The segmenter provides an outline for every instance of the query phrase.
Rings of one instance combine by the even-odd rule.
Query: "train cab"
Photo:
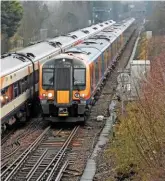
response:
[[[43,116],[52,121],[56,121],[56,117],[83,117],[86,110],[86,102],[90,94],[90,80],[86,78],[89,77],[89,70],[87,66],[85,61],[79,57],[76,57],[71,54],[62,54],[53,59],[48,61],[41,66],[40,74],[40,89],[39,94],[42,108],[43,112]]]

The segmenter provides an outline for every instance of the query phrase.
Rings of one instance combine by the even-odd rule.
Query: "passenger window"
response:
[[[29,86],[27,85],[29,85],[28,82],[28,77],[27,75],[24,79],[24,85],[25,83],[24,87],[25,85],[25,92],[27,90]]]
[[[13,84],[13,97],[15,98],[19,96],[19,93],[18,82],[17,82]]]
[[[78,90],[84,90],[86,85],[86,72],[85,68],[75,68],[74,71],[74,75],[73,80],[74,90],[80,89]]]
[[[9,102],[9,98],[7,94],[8,88],[9,87],[2,89],[1,92],[0,99],[1,107],[2,107],[7,103]]]
[[[42,83],[43,89],[53,89],[54,85],[54,81],[55,75],[54,77],[55,73],[53,69],[44,68],[43,71],[42,79]]]
[[[24,90],[24,80],[22,78],[19,82],[19,89],[20,95]]]
[[[30,89],[33,85],[33,73],[31,73],[29,77],[29,83]]]

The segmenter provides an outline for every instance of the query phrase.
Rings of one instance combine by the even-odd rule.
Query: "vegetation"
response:
[[[148,51],[148,45],[149,47],[148,42],[146,37],[146,33],[144,32],[143,32],[140,37],[136,51],[134,59],[137,60],[143,60],[141,59],[146,60],[148,59],[148,54],[147,49]]]
[[[21,24],[18,30],[18,34],[22,37],[24,38],[24,43],[25,47],[30,41],[35,41],[40,40],[40,29],[41,29],[43,24],[45,20],[47,20],[50,14],[50,13],[46,4],[43,3],[45,2],[39,1],[25,1],[21,3],[23,4],[22,5],[24,10],[24,14],[22,19]]]
[[[2,1],[1,4],[1,26],[2,32],[3,34],[7,34],[7,35],[9,38],[13,36],[20,24],[19,25],[21,18],[22,20],[23,13],[23,9],[21,5],[18,1]]]
[[[149,17],[149,21],[146,25],[146,30],[154,31],[153,32],[153,34],[156,35],[165,35],[165,17],[164,19],[165,15],[165,2],[163,1],[158,1],[157,3],[156,1],[154,6],[152,15]]]
[[[15,1],[2,1],[2,28],[1,51],[3,53],[12,49],[17,49],[19,44],[19,48],[28,46],[30,42],[40,41],[47,38],[53,38],[56,36],[70,32],[80,28],[83,28],[89,25],[88,20],[91,19],[91,10],[88,2],[79,1],[75,2],[69,1],[71,2],[53,1],[21,1],[18,3],[23,10],[22,20],[20,17],[20,27],[15,18],[18,19],[17,14],[21,14],[19,10],[12,11],[6,6],[13,3],[14,5]],[[6,36],[9,30],[13,32],[9,32],[9,39],[12,35],[11,41],[8,41],[8,36]],[[6,21],[6,16],[10,19]],[[11,24],[16,26],[13,28]],[[16,37],[20,37],[20,39],[14,38]]]
[[[111,139],[110,147],[107,152],[108,158],[109,154],[114,156],[114,163],[115,161],[117,175],[121,178],[134,176],[134,180],[143,181],[165,181],[165,124],[164,120],[165,114],[164,109],[165,111],[165,76],[164,78],[165,66],[164,58],[165,54],[164,52],[165,44],[165,38],[159,37],[154,39],[151,43],[149,51],[150,51],[151,65],[151,70],[146,80],[141,83],[141,93],[138,100],[134,102],[129,102],[126,107],[125,115],[121,115],[120,111],[118,112],[118,116],[120,123],[116,125],[116,132],[115,137]],[[157,45],[156,54],[153,50],[153,45]]]
[[[115,137],[111,139],[110,147],[107,151],[107,156],[112,155],[114,156],[114,162],[116,169],[117,177],[124,180],[123,178],[130,178],[137,181],[165,181],[165,123],[164,121],[165,113],[165,63],[164,59],[165,55],[165,37],[161,36],[163,31],[157,31],[146,47],[144,47],[145,41],[145,34],[143,34],[139,45],[139,51],[137,57],[139,56],[139,59],[144,59],[144,55],[147,53],[148,58],[151,62],[151,69],[147,79],[142,81],[140,86],[141,88],[141,93],[138,98],[138,100],[133,102],[129,102],[126,106],[126,110],[123,116],[119,110],[118,116],[120,123],[116,125],[116,132]]]

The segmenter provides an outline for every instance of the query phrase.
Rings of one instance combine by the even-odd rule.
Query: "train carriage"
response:
[[[72,48],[68,50],[64,53],[59,55],[44,63],[40,65],[39,90],[39,95],[43,113],[43,117],[47,120],[54,121],[54,122],[59,121],[84,121],[89,113],[90,106],[93,104],[93,100],[97,99],[97,93],[102,82],[104,80],[109,68],[112,66],[119,54],[127,43],[135,30],[136,26],[134,23],[135,19],[131,19],[118,25],[102,31],[95,36]]]

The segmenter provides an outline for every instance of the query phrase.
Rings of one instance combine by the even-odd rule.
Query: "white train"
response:
[[[14,53],[9,53],[1,56],[1,71],[0,76],[1,82],[0,87],[1,91],[0,100],[1,103],[0,112],[1,125],[5,127],[5,124],[12,122],[16,120],[24,121],[30,116],[32,109],[34,114],[38,108],[36,102],[38,97],[37,94],[38,90],[39,72],[39,65],[45,61],[50,59],[71,47],[83,42],[86,39],[100,32],[104,29],[112,26],[116,23],[112,20],[95,25],[82,29],[76,31],[47,41],[41,42],[23,49]]]

